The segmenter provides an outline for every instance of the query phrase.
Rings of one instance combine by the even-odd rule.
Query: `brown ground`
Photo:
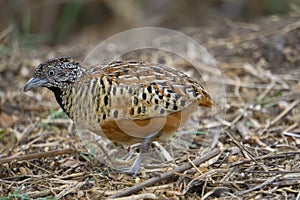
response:
[[[300,129],[299,125],[300,117],[300,28],[299,18],[285,18],[274,21],[269,18],[251,24],[243,24],[230,22],[217,28],[204,28],[200,30],[186,29],[181,30],[202,43],[216,59],[226,88],[227,103],[221,106],[226,114],[225,120],[217,119],[211,112],[206,115],[202,124],[223,128],[218,142],[215,148],[221,151],[213,151],[216,155],[208,161],[191,167],[188,163],[195,158],[195,146],[184,149],[185,156],[175,158],[173,165],[166,165],[150,170],[142,170],[139,176],[131,177],[111,169],[89,154],[74,130],[69,128],[70,122],[59,110],[53,96],[49,91],[42,89],[23,94],[22,89],[36,65],[45,58],[63,55],[69,55],[82,59],[89,48],[70,45],[50,48],[42,48],[37,51],[31,51],[19,48],[17,43],[10,49],[10,53],[1,55],[0,68],[1,77],[0,90],[0,196],[10,199],[25,197],[32,198],[43,197],[69,199],[75,198],[90,199],[103,198],[118,193],[121,189],[128,188],[163,174],[163,178],[156,180],[134,193],[127,194],[128,199],[195,199],[221,197],[225,199],[240,198],[251,199],[300,199]],[[174,163],[179,166],[187,164],[186,169],[180,169],[175,173],[164,176],[167,171],[175,167]],[[5,37],[11,37],[8,33]]]

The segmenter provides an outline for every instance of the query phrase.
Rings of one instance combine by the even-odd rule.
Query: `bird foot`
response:
[[[128,168],[124,168],[123,167],[122,172],[130,176],[134,176],[138,175],[139,168],[136,169],[136,168],[132,166],[133,167]]]

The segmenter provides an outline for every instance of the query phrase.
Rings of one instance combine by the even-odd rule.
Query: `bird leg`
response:
[[[139,148],[140,152],[132,165],[129,169],[127,169],[123,170],[123,172],[130,175],[134,175],[135,176],[137,174],[140,167],[141,162],[142,162],[144,152],[145,153],[147,153],[150,146],[154,137],[158,135],[158,133],[154,133],[147,136],[140,145]]]

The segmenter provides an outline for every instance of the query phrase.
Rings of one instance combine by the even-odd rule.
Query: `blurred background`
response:
[[[249,22],[262,16],[279,15],[295,15],[299,14],[300,0],[212,0],[208,1],[204,0],[154,0],[150,1],[144,0],[62,0],[0,0],[0,44],[0,53],[9,53],[10,44],[17,41],[18,45],[29,48],[33,48],[39,45],[51,45],[70,43],[90,44],[110,36],[121,31],[134,27],[149,26],[157,26],[178,29],[185,27],[219,26],[226,20],[231,20]],[[6,37],[9,33],[11,37]]]

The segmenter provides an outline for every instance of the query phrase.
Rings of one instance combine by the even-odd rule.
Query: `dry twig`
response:
[[[269,179],[268,179],[264,182],[263,183],[256,186],[247,190],[239,192],[236,194],[240,196],[255,190],[262,189],[264,186],[269,185],[273,183],[281,177],[283,175],[279,174],[281,175],[278,175]]]
[[[149,186],[154,185],[154,184],[170,178],[174,176],[175,176],[176,173],[180,173],[187,170],[191,168],[193,166],[189,163],[186,164],[181,166],[180,166],[172,170],[158,176],[150,179],[134,186],[127,188],[115,194],[110,196],[109,198],[115,198],[124,196],[132,194],[144,188]],[[196,166],[214,157],[220,153],[221,152],[220,149],[216,149],[203,156],[195,159],[193,162]]]
[[[68,154],[73,154],[78,152],[74,149],[61,149],[59,150],[55,150],[47,152],[43,152],[35,153],[19,156],[15,156],[3,158],[0,158],[0,164],[7,163],[14,161],[21,161],[35,159],[41,158],[54,157],[59,155]]]

